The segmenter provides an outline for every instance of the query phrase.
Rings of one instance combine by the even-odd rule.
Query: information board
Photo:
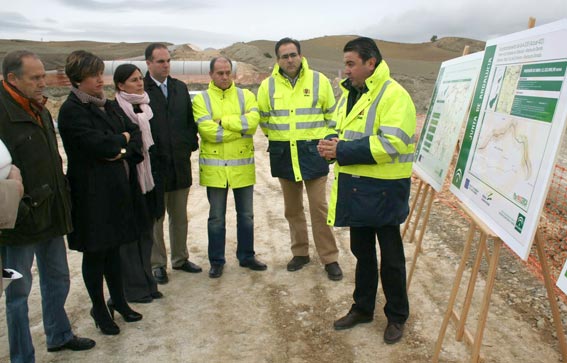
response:
[[[478,76],[484,52],[480,52],[442,62],[428,111],[417,147],[415,161],[413,167],[414,172],[423,180],[433,187],[437,192],[441,191],[446,176],[455,151],[455,147],[464,122],[468,114],[470,103]]]
[[[557,153],[563,135],[567,114],[566,72],[567,68],[567,19],[488,41],[486,47],[461,149],[451,184],[451,191],[485,223],[516,253],[523,259],[527,259],[545,200]]]

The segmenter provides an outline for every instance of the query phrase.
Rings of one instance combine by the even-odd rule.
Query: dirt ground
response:
[[[381,339],[386,321],[381,309],[385,301],[380,290],[374,322],[342,332],[333,331],[332,322],[347,312],[352,302],[355,260],[349,250],[348,229],[335,229],[340,251],[339,261],[344,271],[345,278],[339,282],[329,281],[315,252],[311,250],[312,263],[297,272],[289,272],[284,268],[290,257],[288,225],[284,217],[282,196],[278,182],[270,176],[265,137],[258,132],[255,137],[256,149],[257,181],[255,188],[255,246],[258,258],[270,265],[267,271],[257,272],[239,267],[235,255],[235,215],[233,202],[230,197],[227,218],[227,265],[221,279],[209,279],[208,274],[206,219],[209,214],[205,188],[196,185],[191,188],[188,206],[190,219],[188,243],[191,260],[203,266],[204,273],[194,274],[170,270],[170,283],[159,287],[166,297],[149,304],[131,304],[145,316],[141,322],[127,323],[116,317],[122,332],[117,336],[104,336],[95,327],[89,315],[90,303],[81,275],[81,254],[74,251],[67,252],[71,275],[71,291],[67,300],[66,309],[75,333],[96,340],[97,346],[91,351],[47,353],[41,317],[39,286],[36,276],[29,303],[31,328],[38,362],[287,362],[300,363],[323,362],[426,362],[431,360],[465,238],[467,224],[441,203],[436,202],[417,267],[409,292],[411,312],[403,341],[390,347]],[[501,262],[481,352],[487,362],[559,362],[561,356],[549,322],[549,310],[543,286],[506,250]],[[443,346],[441,362],[463,362],[469,360],[470,350],[463,342],[456,342],[454,325],[450,325]],[[9,361],[4,308],[3,302],[0,306],[0,363]],[[480,293],[475,293],[469,327],[474,332],[476,314],[480,305]],[[414,244],[406,244],[406,259],[409,267],[414,251]],[[193,158],[193,175],[197,181],[196,153]],[[485,285],[481,278],[477,292]],[[567,313],[567,308],[562,304],[562,314]]]

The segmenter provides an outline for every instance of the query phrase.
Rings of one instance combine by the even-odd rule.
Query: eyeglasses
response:
[[[296,53],[290,53],[288,54],[283,55],[279,58],[286,60],[295,58],[299,55]]]

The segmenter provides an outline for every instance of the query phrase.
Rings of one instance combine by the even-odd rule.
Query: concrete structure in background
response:
[[[170,74],[175,77],[185,75],[204,75],[208,76],[210,68],[210,61],[177,61],[171,60],[171,70]],[[104,73],[106,75],[113,75],[116,68],[122,64],[134,64],[145,74],[147,70],[147,66],[145,61],[127,60],[113,60],[109,61],[104,61],[105,68]],[[233,62],[233,74],[236,74],[237,70],[237,62]]]

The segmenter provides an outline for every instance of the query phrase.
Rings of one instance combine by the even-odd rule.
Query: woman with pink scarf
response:
[[[140,206],[138,219],[141,226],[142,235],[139,241],[121,246],[122,271],[124,282],[124,290],[126,298],[129,302],[150,303],[154,299],[160,299],[164,295],[159,292],[151,270],[151,253],[153,242],[153,222],[164,214],[164,207],[157,201],[163,201],[163,192],[159,186],[161,182],[154,180],[158,166],[154,165],[154,173],[152,169],[151,152],[154,143],[151,132],[149,121],[153,116],[152,110],[149,105],[149,98],[144,89],[143,77],[139,68],[131,64],[121,64],[114,72],[114,80],[116,91],[116,101],[131,121],[141,129],[143,145],[142,149],[144,160],[137,165],[138,182],[145,204]]]

